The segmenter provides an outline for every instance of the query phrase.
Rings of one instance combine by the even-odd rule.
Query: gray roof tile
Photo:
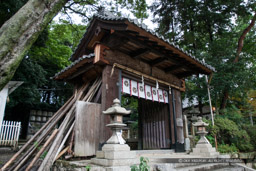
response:
[[[160,39],[161,39],[175,48],[186,54],[188,56],[195,61],[203,65],[209,69],[215,72],[216,72],[215,68],[210,65],[206,64],[207,63],[202,63],[201,61],[190,54],[182,49],[177,45],[174,45],[173,43],[166,39],[162,36],[152,30],[148,28],[147,27],[145,24],[140,24],[137,19],[125,18],[116,16],[116,17],[111,16],[111,17],[104,16],[97,14],[95,14],[94,17],[96,17],[100,19],[109,20],[114,20],[116,21],[127,20],[141,28],[150,33],[156,36]]]
[[[51,78],[56,78],[58,76],[71,68],[75,65],[84,60],[85,59],[89,59],[95,56],[95,55],[96,54],[92,53],[88,55],[84,55],[71,63],[70,65],[63,69],[59,72],[55,74],[56,75]]]

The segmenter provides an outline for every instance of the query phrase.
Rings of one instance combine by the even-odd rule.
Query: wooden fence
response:
[[[3,121],[2,126],[0,129],[0,146],[12,146],[17,147],[18,143],[19,136],[21,127],[21,122],[9,121]]]

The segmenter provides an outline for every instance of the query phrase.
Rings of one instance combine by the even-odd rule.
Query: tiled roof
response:
[[[195,57],[190,53],[186,52],[185,50],[181,48],[177,45],[175,45],[167,39],[166,39],[161,35],[160,35],[154,31],[150,29],[144,24],[139,23],[137,19],[133,19],[121,17],[119,17],[111,15],[111,16],[95,14],[94,17],[95,17],[102,20],[115,21],[121,21],[128,20],[129,22],[134,24],[140,28],[143,29],[149,33],[150,33],[160,39],[172,46],[178,50],[185,54],[191,58],[195,61],[198,62],[206,67],[211,70],[215,72],[216,72],[215,68],[210,65],[206,64],[204,61],[200,60]]]
[[[56,78],[58,76],[71,68],[82,61],[86,59],[89,59],[95,56],[95,55],[96,54],[92,53],[88,55],[84,55],[70,64],[70,65],[63,69],[59,72],[55,74],[56,75],[51,78]]]
[[[193,60],[198,63],[213,71],[214,72],[216,72],[215,68],[210,65],[209,65],[202,60],[197,59],[196,57],[191,54],[192,53],[187,52],[183,49],[166,39],[162,36],[150,29],[144,24],[139,23],[137,19],[133,19],[129,18],[115,16],[112,14],[108,12],[106,12],[99,14],[99,13],[94,15],[91,21],[88,26],[86,31],[83,37],[80,41],[79,45],[76,47],[78,48],[81,43],[81,42],[88,33],[92,25],[93,18],[94,19],[98,19],[108,21],[124,21],[128,20],[129,22],[134,24],[138,27],[155,36],[161,40],[167,43],[176,49],[185,54]],[[90,58],[94,56],[94,54],[89,54],[91,55],[84,56],[76,60],[69,66],[58,73],[53,77],[55,77],[60,74],[67,70],[85,58]],[[77,49],[76,49],[72,55],[71,55],[70,59],[72,59]]]

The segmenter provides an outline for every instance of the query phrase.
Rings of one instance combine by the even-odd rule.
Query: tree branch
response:
[[[237,49],[236,56],[234,62],[235,63],[237,63],[239,58],[239,56],[242,50],[244,41],[246,35],[251,29],[255,24],[256,16],[256,10],[253,18],[254,19],[252,19],[250,24],[249,25],[243,32],[239,39]]]

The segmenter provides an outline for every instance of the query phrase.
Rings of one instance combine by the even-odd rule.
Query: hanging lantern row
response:
[[[155,101],[157,102],[168,103],[168,92],[164,90],[154,87],[153,87],[149,85],[145,85],[144,82],[140,83],[136,81],[126,78],[123,77],[122,80],[122,92],[131,96],[135,96],[139,98],[143,98],[143,99]]]

